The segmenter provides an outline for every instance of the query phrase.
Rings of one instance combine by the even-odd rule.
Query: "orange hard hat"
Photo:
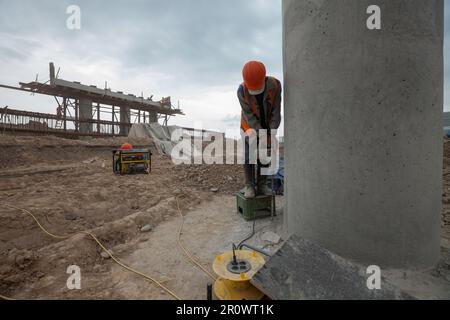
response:
[[[129,150],[133,149],[133,146],[132,145],[128,143],[124,143],[123,145],[122,143],[121,149],[125,150]]]
[[[264,63],[257,61],[248,61],[244,66],[242,71],[244,82],[248,89],[251,94],[259,94],[263,92],[265,88],[266,69]]]

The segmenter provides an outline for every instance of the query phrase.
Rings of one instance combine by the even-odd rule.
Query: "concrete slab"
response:
[[[413,299],[410,295],[394,287],[382,279],[381,290],[370,290],[367,286],[367,279],[366,268],[352,263],[338,256],[318,245],[297,236],[291,236],[266,264],[254,277],[251,282],[273,300],[297,300],[301,299],[310,300],[368,300],[379,299],[383,300],[404,299]]]

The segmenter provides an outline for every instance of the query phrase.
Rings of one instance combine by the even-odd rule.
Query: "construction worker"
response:
[[[280,81],[274,77],[266,76],[266,69],[263,63],[256,61],[249,61],[244,65],[242,73],[244,82],[240,86],[238,90],[238,98],[241,105],[241,130],[246,133],[245,152],[245,162],[244,166],[245,176],[245,181],[244,198],[253,198],[258,194],[267,194],[272,191],[267,187],[267,177],[259,174],[255,174],[255,164],[249,163],[249,153],[251,148],[249,144],[249,136],[257,137],[255,138],[258,148],[260,144],[258,136],[260,130],[265,129],[268,135],[268,139],[267,147],[270,148],[270,129],[278,129],[281,121],[281,94],[282,90]],[[257,181],[257,185],[255,187],[255,177]]]

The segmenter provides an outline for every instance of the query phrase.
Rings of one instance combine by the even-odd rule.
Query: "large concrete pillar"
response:
[[[128,135],[130,126],[124,124],[127,123],[129,124],[130,122],[131,117],[130,108],[126,107],[121,107],[120,110],[120,122],[122,123],[120,126],[120,134],[124,135]]]
[[[343,256],[363,263],[399,267],[429,267],[439,259],[442,162],[443,59],[443,0],[283,0],[283,21],[285,101],[285,146],[287,206],[286,225],[289,231],[314,241]],[[381,30],[368,30],[366,22],[370,15],[366,13],[369,5],[378,5],[381,10]]]
[[[81,121],[84,120],[92,120],[92,100],[88,99],[80,99],[79,102],[79,117]],[[80,133],[92,133],[92,123],[80,122],[79,129]]]
[[[158,122],[158,116],[157,112],[149,112],[149,123],[153,123]]]

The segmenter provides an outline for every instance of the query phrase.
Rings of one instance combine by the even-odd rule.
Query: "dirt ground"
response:
[[[177,198],[185,218],[183,242],[205,268],[211,271],[212,260],[217,254],[231,249],[231,245],[243,239],[252,230],[252,222],[246,222],[236,214],[234,193],[242,187],[243,175],[241,167],[237,165],[215,166],[187,165],[175,166],[168,157],[158,155],[149,139],[128,140],[124,138],[94,139],[78,141],[51,137],[17,137],[0,135],[0,204],[8,203],[31,211],[46,229],[57,235],[70,235],[83,230],[91,231],[124,263],[153,277],[185,299],[205,299],[206,285],[211,279],[189,262],[177,244],[178,229],[181,221],[177,207]],[[55,239],[42,232],[28,215],[2,205],[0,209],[0,295],[24,299],[170,299],[169,295],[154,284],[122,268],[108,257],[102,256],[102,251],[95,242],[84,235],[75,235],[65,239]],[[149,147],[153,150],[151,175],[114,176],[111,166],[111,150],[124,142],[130,142],[139,147]],[[279,215],[273,221],[266,219],[257,221],[258,234],[249,242],[272,252],[278,246],[264,239],[265,232],[274,231],[283,237],[281,226],[283,197],[277,199]],[[442,234],[450,240],[450,141],[445,143]],[[80,266],[82,274],[82,290],[68,290],[66,284],[68,276],[66,270],[70,264]]]
[[[235,212],[235,200],[232,195],[242,187],[242,169],[236,165],[205,168],[201,166],[175,166],[168,157],[158,155],[149,138],[129,141],[138,147],[149,147],[153,150],[151,175],[115,176],[112,172],[111,150],[129,139],[118,138],[75,141],[52,137],[22,137],[0,136],[0,202],[14,205],[31,211],[46,229],[57,235],[68,235],[84,230],[92,231],[120,260],[161,281],[184,298],[204,299],[206,282],[199,281],[202,286],[195,290],[183,283],[195,275],[205,277],[198,269],[192,267],[177,246],[176,241],[180,218],[177,208],[177,199],[186,218],[185,234],[187,247],[198,253],[204,266],[210,269],[212,260],[218,248],[230,250],[232,241],[239,241],[248,234],[251,224],[244,222]],[[170,298],[167,294],[148,281],[121,268],[110,259],[101,256],[101,250],[94,241],[83,235],[76,235],[66,240],[54,239],[41,231],[31,217],[17,210],[0,206],[0,294],[17,298],[65,298],[100,299],[104,298],[125,299]],[[66,268],[70,265],[78,265],[82,272],[82,290],[69,291],[66,286]],[[226,246],[220,241],[211,253],[207,251],[202,246],[212,244],[211,233],[217,234],[219,240],[221,232],[232,236]],[[197,209],[212,202],[216,208]],[[234,234],[226,231],[235,226],[239,226]],[[182,275],[184,268],[193,274]],[[142,232],[143,227],[150,228],[150,231]],[[190,219],[197,219],[190,227]],[[139,248],[148,248],[145,252]]]
[[[450,140],[447,139],[444,143],[444,152],[443,175],[443,198],[442,219],[442,234],[445,239],[450,239]]]

